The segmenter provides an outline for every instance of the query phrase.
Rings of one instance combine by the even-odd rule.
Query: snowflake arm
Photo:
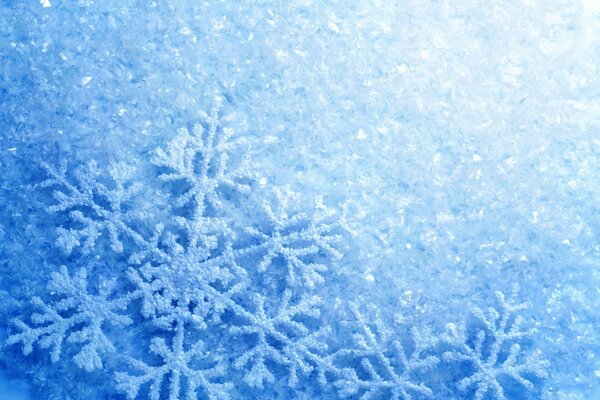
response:
[[[62,266],[59,272],[53,272],[47,289],[62,299],[47,305],[39,296],[32,299],[32,305],[39,311],[31,316],[33,327],[16,318],[14,325],[22,332],[11,335],[7,340],[7,344],[12,345],[22,342],[24,355],[30,354],[33,349],[33,344],[37,342],[42,349],[52,348],[50,355],[53,363],[59,360],[64,342],[83,345],[73,358],[75,364],[84,369],[90,371],[102,367],[102,354],[114,352],[115,348],[109,339],[103,332],[102,327],[105,323],[121,327],[131,324],[132,320],[121,313],[127,306],[130,300],[130,296],[114,299],[110,299],[113,292],[113,284],[109,282],[102,286],[96,296],[87,292],[87,273],[85,269],[80,269],[73,278],[69,275],[66,267]]]

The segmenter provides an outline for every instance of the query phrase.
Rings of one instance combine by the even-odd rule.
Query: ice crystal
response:
[[[248,138],[234,138],[234,131],[221,125],[219,115],[219,98],[216,103],[209,114],[201,111],[200,116],[203,123],[196,123],[190,131],[186,128],[181,128],[176,136],[168,145],[166,149],[158,148],[152,162],[157,166],[166,170],[158,176],[162,181],[180,183],[186,186],[181,190],[181,194],[176,197],[175,206],[182,207],[193,201],[193,207],[199,215],[205,215],[207,206],[218,211],[222,206],[223,200],[231,195],[231,191],[246,193],[250,190],[249,183],[255,174],[250,170],[249,159],[247,155],[232,166],[232,159],[235,151],[248,145]]]
[[[293,387],[297,386],[300,378],[299,374],[308,375],[315,370],[319,376],[324,381],[323,356],[318,354],[326,350],[326,346],[318,337],[323,332],[311,330],[300,318],[318,317],[320,312],[318,306],[321,300],[315,296],[309,297],[303,296],[294,303],[290,303],[293,294],[288,290],[283,293],[278,309],[270,313],[265,308],[265,299],[259,295],[255,296],[256,311],[252,313],[246,310],[237,310],[246,322],[244,325],[231,327],[230,332],[236,335],[249,335],[254,337],[252,346],[235,360],[234,364],[237,369],[248,368],[244,379],[250,386],[262,388],[265,383],[273,383],[276,379],[266,363],[269,361],[284,367],[288,372],[288,384]]]

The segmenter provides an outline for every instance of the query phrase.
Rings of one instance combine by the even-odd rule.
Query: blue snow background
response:
[[[595,0],[440,1],[341,0],[235,1],[0,0],[0,399],[477,399],[600,399],[600,4]]]

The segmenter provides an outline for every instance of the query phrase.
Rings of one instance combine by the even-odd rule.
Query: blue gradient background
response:
[[[66,161],[71,180],[77,168],[95,159],[100,171],[87,177],[108,184],[111,162],[138,166],[132,178],[143,189],[127,207],[149,213],[148,223],[175,221],[166,211],[180,187],[163,186],[151,161],[159,148],[166,148],[182,127],[190,128],[218,103],[223,126],[250,141],[247,150],[231,150],[232,161],[246,154],[252,159],[253,189],[249,198],[232,196],[234,205],[225,206],[229,227],[242,238],[245,227],[270,223],[261,210],[273,189],[295,194],[298,211],[312,216],[314,200],[335,212],[341,259],[329,259],[322,251],[314,256],[327,267],[323,283],[309,289],[286,281],[297,295],[319,296],[323,304],[318,318],[307,323],[310,329],[324,328],[328,354],[355,346],[356,335],[365,327],[352,311],[353,303],[367,316],[379,316],[390,337],[387,346],[397,339],[413,352],[415,345],[410,329],[429,332],[422,335],[437,344],[427,351],[439,361],[435,368],[410,374],[413,380],[427,382],[435,399],[476,399],[476,386],[461,389],[456,383],[474,371],[469,363],[447,366],[445,335],[452,326],[464,326],[468,345],[475,345],[478,326],[477,310],[498,307],[497,293],[515,293],[515,302],[529,305],[518,313],[533,333],[519,343],[524,353],[540,352],[547,376],[532,376],[529,390],[509,377],[501,381],[508,399],[600,399],[600,295],[600,3],[590,0],[449,1],[307,0],[279,1],[185,1],[0,0],[0,366],[0,399],[62,399],[125,399],[114,383],[115,372],[134,372],[122,357],[131,356],[156,365],[161,361],[147,352],[151,337],[173,338],[146,321],[133,303],[126,311],[134,321],[125,331],[106,330],[119,351],[107,355],[102,368],[88,373],[72,361],[78,345],[65,343],[60,360],[52,364],[48,350],[35,345],[32,353],[24,356],[22,345],[6,342],[16,332],[15,317],[30,323],[34,296],[53,302],[47,283],[63,264],[73,276],[79,268],[88,268],[92,291],[115,278],[121,294],[128,292],[127,259],[111,249],[105,232],[89,255],[61,250],[57,229],[77,227],[66,209],[57,213],[47,211],[56,202],[42,163],[57,166]],[[300,378],[300,386],[289,388],[287,367],[273,366],[275,380],[261,388],[244,386],[243,376],[251,367],[229,368],[221,381],[234,383],[230,398],[341,398],[339,375],[344,367],[358,371],[358,379],[373,382],[357,354],[354,360],[326,359],[331,380],[319,385],[314,371]],[[228,358],[249,342],[220,333],[239,322],[232,317],[197,337],[222,337],[208,355],[224,350]],[[259,292],[274,304],[283,299],[284,288],[270,284],[268,275],[248,287],[246,301]],[[259,255],[244,262],[250,275],[258,274]],[[478,399],[503,398],[491,390]],[[286,268],[279,259],[273,280]],[[135,227],[151,237],[142,219]],[[374,392],[374,398],[389,398],[389,392]],[[167,398],[167,377],[160,398]],[[125,254],[134,246],[126,241]]]

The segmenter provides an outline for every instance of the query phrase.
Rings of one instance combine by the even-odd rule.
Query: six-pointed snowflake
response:
[[[216,356],[206,347],[201,339],[193,343],[188,347],[185,343],[185,329],[183,323],[178,322],[170,347],[164,338],[153,338],[150,345],[150,352],[160,357],[163,362],[157,366],[152,366],[135,359],[129,360],[131,366],[141,373],[133,375],[123,372],[118,372],[115,377],[117,389],[127,394],[130,399],[137,399],[141,387],[148,385],[149,399],[154,400],[159,400],[166,376],[169,376],[168,389],[168,400],[175,400],[182,399],[193,400],[198,398],[200,391],[204,393],[209,400],[229,399],[228,391],[232,384],[219,382],[218,379],[224,376],[227,371],[227,367],[221,356]],[[209,359],[209,366],[201,368],[196,366],[195,361]]]
[[[407,355],[403,345],[399,340],[391,337],[392,333],[384,324],[378,314],[377,310],[371,309],[368,317],[364,315],[355,303],[350,305],[356,320],[356,325],[360,331],[354,334],[354,347],[337,352],[336,357],[349,357],[356,360],[352,368],[344,368],[335,384],[343,397],[359,394],[362,399],[382,398],[398,400],[411,400],[415,394],[430,398],[434,398],[432,390],[417,378],[421,372],[433,369],[439,363],[439,359],[430,353],[437,343],[436,339],[423,332],[411,331],[411,337],[414,345],[411,354]]]
[[[473,373],[461,379],[458,384],[458,388],[463,391],[475,389],[474,396],[475,400],[483,400],[488,393],[501,400],[507,399],[503,385],[503,378],[510,378],[528,390],[534,390],[534,385],[527,376],[542,378],[547,376],[546,371],[549,365],[541,356],[540,352],[523,353],[519,341],[534,334],[534,330],[523,330],[524,319],[517,313],[527,308],[528,304],[519,304],[515,302],[516,296],[514,292],[508,300],[504,293],[496,292],[500,309],[490,308],[487,313],[478,308],[474,308],[473,312],[481,327],[472,339],[467,336],[465,327],[460,328],[453,324],[448,325],[445,339],[454,349],[444,354],[444,360],[469,363],[473,369]]]
[[[59,360],[65,339],[71,345],[82,345],[73,358],[76,365],[89,371],[102,367],[102,356],[106,353],[115,351],[115,347],[103,330],[104,325],[123,326],[131,325],[132,321],[124,312],[133,296],[129,295],[113,298],[114,290],[114,282],[102,282],[97,294],[91,294],[88,290],[88,279],[86,270],[82,268],[71,278],[65,265],[61,266],[59,272],[52,273],[48,289],[54,300],[48,303],[37,297],[32,298],[32,305],[39,311],[31,315],[32,327],[19,319],[15,319],[14,324],[21,332],[11,335],[6,342],[10,345],[22,343],[25,356],[33,351],[33,345],[37,342],[41,348],[51,348],[51,360],[55,362]]]

